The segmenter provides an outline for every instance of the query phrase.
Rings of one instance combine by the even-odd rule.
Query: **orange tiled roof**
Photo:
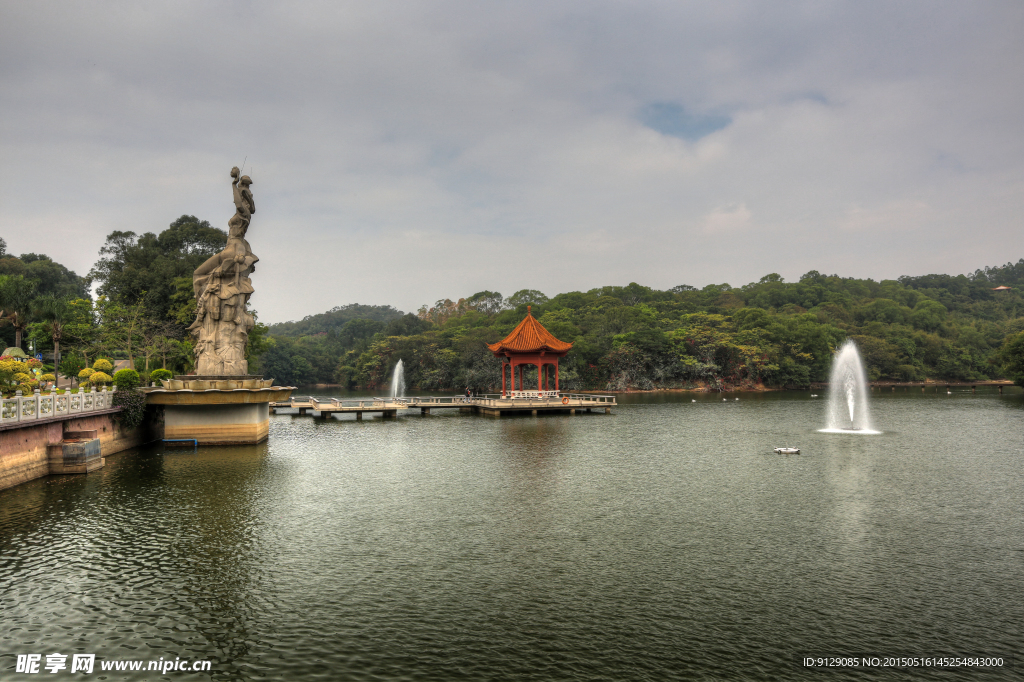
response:
[[[573,344],[560,341],[555,337],[535,319],[529,309],[526,318],[504,339],[494,344],[488,344],[488,348],[493,352],[497,353],[507,351],[522,353],[546,351],[559,352],[567,352]]]

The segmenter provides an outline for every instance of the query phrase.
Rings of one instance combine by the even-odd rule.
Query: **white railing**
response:
[[[31,395],[25,396],[18,390],[14,397],[0,399],[0,425],[31,422],[56,417],[72,417],[85,413],[89,413],[110,408],[115,390],[104,388],[98,392],[94,387],[89,392],[67,393],[53,393],[41,394],[38,388]]]
[[[533,400],[556,399],[560,397],[560,391],[554,391],[522,390],[506,391],[506,397],[514,399],[528,399]]]
[[[331,406],[338,408],[363,408],[367,409],[380,408],[385,407],[389,399],[381,398],[354,398],[346,399],[330,398]],[[321,401],[316,401],[317,406]],[[310,398],[311,402],[316,399]]]

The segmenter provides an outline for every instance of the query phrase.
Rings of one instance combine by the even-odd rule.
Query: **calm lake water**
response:
[[[251,447],[201,448],[197,453],[155,446],[114,455],[96,475],[41,479],[0,494],[0,679],[38,679],[15,673],[15,653],[95,653],[99,659],[210,659],[217,680],[350,680],[1021,679],[1024,658],[1024,397],[1014,392],[872,393],[871,402],[878,437],[823,434],[825,399],[802,392],[728,395],[656,394],[623,395],[614,413],[491,418],[443,411],[388,421],[271,416],[269,443]],[[995,672],[806,670],[796,661],[808,655],[1015,655],[1015,668]],[[96,673],[96,679],[163,679],[153,673]],[[774,455],[779,445],[798,445],[802,455]],[[171,672],[166,679],[210,679]]]

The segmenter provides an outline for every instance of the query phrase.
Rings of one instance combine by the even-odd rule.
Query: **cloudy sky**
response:
[[[12,252],[42,251],[84,275],[110,230],[159,231],[186,212],[224,228],[233,211],[228,170],[246,160],[258,208],[248,238],[260,259],[252,303],[266,322],[296,319],[345,303],[390,304],[404,310],[490,288],[507,295],[525,287],[555,293],[634,281],[658,288],[726,282],[739,286],[774,271],[791,281],[810,270],[881,279],[906,274],[959,273],[1024,258],[1024,2],[998,2],[730,2],[290,2],[0,2],[0,233]]]

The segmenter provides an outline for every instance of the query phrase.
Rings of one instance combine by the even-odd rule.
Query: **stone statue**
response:
[[[240,176],[240,168],[234,167],[231,171],[233,194],[236,211],[229,221],[229,235],[225,249],[210,258],[194,271],[193,281],[197,304],[197,318],[188,329],[193,339],[197,362],[195,371],[199,375],[235,376],[248,374],[248,366],[244,356],[248,335],[256,320],[247,310],[247,303],[253,291],[249,275],[253,272],[258,261],[245,237],[255,206],[249,186],[253,183],[248,176]]]

